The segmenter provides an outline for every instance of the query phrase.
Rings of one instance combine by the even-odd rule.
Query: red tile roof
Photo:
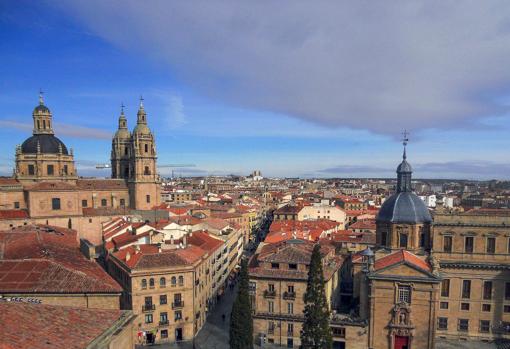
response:
[[[122,289],[97,263],[87,260],[79,251],[76,232],[68,229],[45,226],[24,226],[13,230],[0,232],[0,291],[5,292],[42,293],[46,292],[57,293],[120,293]]]
[[[220,239],[212,236],[205,231],[196,231],[188,235],[187,240],[190,244],[197,246],[206,251],[212,253],[218,249],[222,246],[224,242]]]
[[[375,230],[376,228],[376,223],[375,219],[364,219],[366,220],[361,220],[357,221],[349,226],[350,229],[360,229]]]
[[[374,267],[376,271],[394,265],[402,263],[407,263],[425,271],[430,272],[431,268],[427,261],[422,259],[408,251],[404,250],[399,250],[399,251],[383,257],[375,261]]]
[[[0,210],[0,219],[25,219],[29,217],[27,210],[19,209],[14,209],[12,210]]]
[[[264,241],[267,243],[275,243],[280,241],[292,239],[295,234],[295,238],[306,240],[317,241],[324,232],[332,230],[339,226],[341,224],[332,220],[319,219],[321,220],[301,221],[273,221],[270,227],[269,232]]]
[[[78,188],[82,190],[128,190],[128,188],[125,180],[121,179],[78,179],[76,182]]]
[[[110,310],[78,308],[40,304],[0,301],[0,322],[2,326],[2,337],[0,341],[0,349],[44,349],[48,348],[57,349],[75,349],[88,347],[91,342],[113,326],[127,324],[132,316],[130,312],[115,310]]]

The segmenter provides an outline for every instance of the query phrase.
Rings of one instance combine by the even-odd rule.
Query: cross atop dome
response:
[[[404,128],[404,131],[402,133],[403,138],[402,139],[402,143],[404,147],[403,158],[405,161],[406,157],[406,148],[409,141],[409,139],[408,137],[410,133],[406,130]]]
[[[39,88],[39,103],[40,105],[44,105],[43,94],[44,93],[41,88],[40,90]]]

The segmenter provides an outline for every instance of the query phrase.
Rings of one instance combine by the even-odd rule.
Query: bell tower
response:
[[[127,120],[124,113],[124,106],[122,103],[121,108],[121,113],[118,122],[118,128],[112,141],[111,163],[112,173],[112,178],[128,180],[132,171],[131,168],[131,155],[132,151],[131,146],[131,134],[128,130],[127,125]]]
[[[40,89],[39,96],[39,105],[34,109],[33,114],[33,121],[34,125],[33,130],[33,135],[47,134],[51,135],[55,134],[52,128],[52,115],[49,109],[45,106],[43,98],[43,93]]]
[[[143,98],[140,98],[140,103],[137,115],[137,123],[132,133],[131,142],[130,169],[129,184],[131,200],[131,207],[138,209],[147,210],[160,203],[160,184],[157,172],[156,162],[157,158],[154,137],[151,131],[147,125],[147,115],[143,103]]]

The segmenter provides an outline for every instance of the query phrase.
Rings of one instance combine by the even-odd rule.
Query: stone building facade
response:
[[[127,123],[123,110],[119,119],[119,128],[112,141],[112,179],[85,179],[78,176],[75,166],[73,151],[54,135],[52,114],[40,95],[39,103],[33,111],[33,135],[16,147],[14,176],[9,178],[0,178],[0,230],[33,223],[54,225],[77,229],[80,238],[85,238],[96,244],[101,243],[101,223],[119,215],[129,215],[131,209],[140,210],[148,210],[160,203],[160,184],[156,168],[156,153],[153,135],[147,125],[147,115],[141,102],[139,110],[137,124],[132,134],[127,129]]]

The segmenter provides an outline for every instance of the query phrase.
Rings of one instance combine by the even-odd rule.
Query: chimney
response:
[[[131,256],[131,255],[128,251],[125,258],[126,260],[126,262],[130,260]]]

